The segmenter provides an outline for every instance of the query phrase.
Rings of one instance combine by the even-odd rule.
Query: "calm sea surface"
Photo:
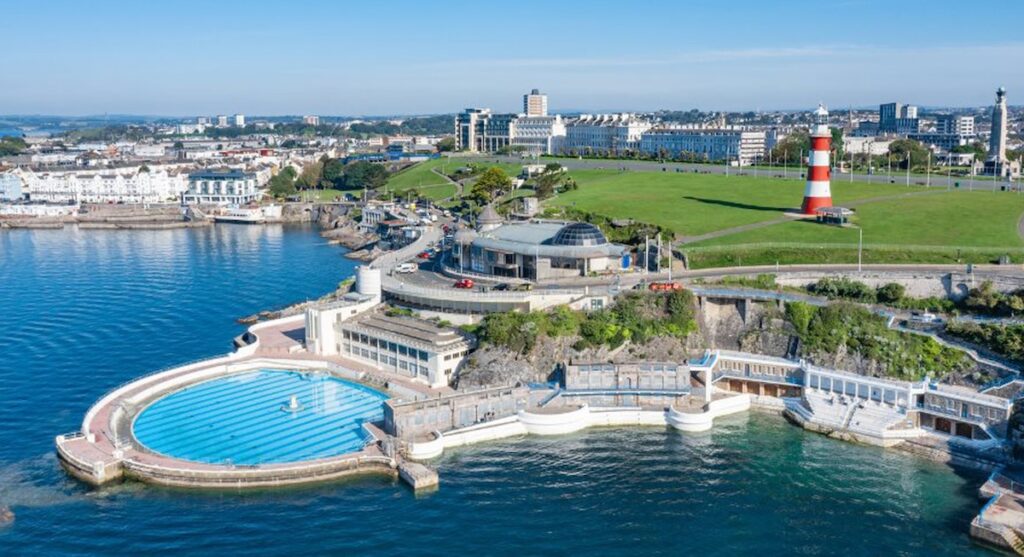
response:
[[[979,506],[975,494],[982,477],[897,453],[843,443],[801,431],[778,418],[754,414],[720,421],[712,434],[686,435],[657,428],[595,430],[563,437],[507,440],[449,452],[437,463],[443,484],[438,492],[419,497],[390,480],[370,478],[308,488],[252,493],[197,493],[125,484],[102,490],[90,490],[63,475],[53,454],[53,435],[77,429],[88,406],[110,388],[154,369],[228,351],[238,316],[323,294],[352,272],[353,265],[307,227],[218,226],[210,229],[163,231],[1,231],[0,238],[0,502],[16,512],[15,524],[0,529],[0,555],[142,554],[357,555],[835,555],[961,555],[986,552],[970,544],[966,529]]]

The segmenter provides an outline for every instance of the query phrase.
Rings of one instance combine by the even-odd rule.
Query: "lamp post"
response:
[[[858,272],[862,272],[862,260],[863,238],[863,228],[858,227],[859,236],[858,243]]]

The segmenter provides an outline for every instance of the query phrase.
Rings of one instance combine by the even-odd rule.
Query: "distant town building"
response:
[[[903,105],[900,103],[889,103],[880,105],[879,112],[878,132],[884,134],[893,134],[902,135],[919,132],[920,128],[920,122],[917,116],[917,107],[912,105]]]
[[[207,126],[211,125],[211,121],[210,117],[205,116],[201,116],[197,118],[197,125],[202,126]]]
[[[566,126],[560,114],[553,116],[529,116],[517,118],[512,129],[511,145],[525,148],[526,152],[534,154],[554,154],[560,151],[566,135]]]
[[[187,190],[183,197],[184,204],[206,204],[241,205],[259,200],[262,195],[257,186],[257,174],[234,169],[224,169],[222,170],[204,170],[189,174]]]
[[[920,132],[916,133],[908,133],[907,137],[928,146],[944,151],[951,151],[957,147],[969,144],[973,136],[969,136],[955,133],[941,133]]]
[[[303,123],[307,125],[314,126],[320,126],[320,120],[319,116],[313,115],[308,115],[303,117]]]
[[[246,124],[246,122],[244,114],[235,114],[233,118],[234,124],[235,127],[244,128]]]
[[[456,116],[456,137],[458,149],[473,152],[494,152],[511,145],[514,125],[520,115],[514,114],[493,114],[490,109],[482,108],[468,108]]]
[[[941,115],[937,118],[936,127],[936,132],[943,134],[956,134],[964,136],[976,136],[975,121],[974,116],[958,115]]]
[[[843,149],[847,153],[858,155],[882,156],[888,153],[893,140],[878,139],[874,137],[843,137]]]
[[[642,134],[639,150],[644,153],[657,156],[663,153],[669,158],[675,158],[682,154],[691,154],[712,161],[726,160],[735,161],[742,166],[753,164],[761,160],[765,152],[766,135],[765,131],[748,131],[725,129],[653,129]]]
[[[527,117],[542,117],[548,115],[548,100],[546,94],[541,94],[538,89],[534,89],[523,97],[523,111]]]
[[[15,172],[11,171],[0,172],[0,201],[14,201],[23,199],[22,186],[22,180]]]
[[[31,201],[54,203],[80,202],[101,203],[165,203],[177,200],[186,187],[184,175],[175,171],[151,170],[140,168],[101,170],[85,170],[45,172],[23,172],[24,192]]]
[[[228,122],[228,116],[224,115],[220,115],[218,116],[217,117],[217,126],[220,127],[228,127],[229,123]]]
[[[586,152],[614,154],[628,150],[635,150],[639,148],[642,135],[653,126],[650,122],[639,118],[632,114],[625,113],[621,114],[591,115],[582,115],[566,124],[566,136],[561,149],[563,153],[582,153]]]

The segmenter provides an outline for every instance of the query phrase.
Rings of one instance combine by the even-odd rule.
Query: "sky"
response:
[[[359,115],[454,113],[468,106],[520,111],[522,94],[535,87],[548,94],[552,111],[741,110],[800,109],[822,102],[834,108],[871,106],[892,100],[925,106],[979,106],[991,104],[997,86],[1006,86],[1010,104],[1024,104],[1024,0],[818,0],[532,1],[405,1],[228,0],[116,1],[0,0],[0,114],[90,115],[107,113],[173,116],[229,114],[272,115],[298,114]]]

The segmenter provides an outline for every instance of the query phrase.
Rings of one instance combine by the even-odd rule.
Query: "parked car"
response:
[[[428,259],[431,257],[431,253],[428,251],[423,251],[417,255],[418,258],[423,259]]]
[[[495,291],[507,291],[511,290],[511,286],[507,283],[500,283],[496,285],[494,285],[492,289]]]
[[[456,288],[465,289],[469,289],[473,288],[474,284],[473,280],[466,278],[458,280],[452,285]]]
[[[533,289],[533,285],[530,283],[524,283],[516,286],[515,289],[517,291],[530,291]]]
[[[408,262],[397,265],[394,270],[397,273],[411,273],[416,272],[419,268],[417,264],[412,262]]]
[[[677,282],[653,282],[648,286],[649,290],[654,291],[673,291],[682,290],[683,288],[681,284]]]
[[[935,314],[926,311],[922,312],[914,311],[911,316],[911,321],[922,323],[936,323],[941,322],[941,319]]]

